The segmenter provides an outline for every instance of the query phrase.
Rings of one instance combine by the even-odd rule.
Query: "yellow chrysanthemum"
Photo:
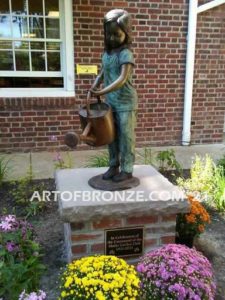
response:
[[[62,291],[61,296],[62,298],[66,297],[67,293],[64,291]]]
[[[106,300],[106,299],[103,293],[101,292],[103,291],[97,291],[95,294],[96,298],[99,300]]]
[[[73,278],[70,276],[68,276],[64,285],[67,289],[72,283],[73,281]]]
[[[134,266],[129,266],[125,261],[114,256],[107,256],[104,255],[100,256],[84,257],[69,264],[67,269],[62,276],[61,297],[66,300],[72,295],[78,299],[81,297],[84,299],[94,298],[100,300],[105,300],[111,296],[115,300],[135,299],[138,294],[139,286],[139,279],[135,270]],[[62,289],[66,288],[66,290]]]

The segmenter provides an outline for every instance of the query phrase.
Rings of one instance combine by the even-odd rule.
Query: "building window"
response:
[[[0,87],[1,91],[9,89],[12,94],[14,89],[30,90],[46,88],[53,90],[55,88],[67,91],[73,91],[74,87],[73,76],[73,68],[67,58],[73,56],[72,17],[72,5],[71,0],[5,0],[0,2]]]

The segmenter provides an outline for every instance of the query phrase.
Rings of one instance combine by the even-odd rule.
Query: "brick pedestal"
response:
[[[60,216],[64,221],[65,239],[67,247],[67,251],[68,261],[85,256],[96,254],[104,254],[105,246],[105,229],[136,227],[140,226],[144,228],[144,253],[161,245],[168,243],[173,243],[175,238],[175,232],[176,214],[182,212],[187,212],[189,209],[189,205],[181,191],[173,185],[156,170],[152,167],[143,165],[141,166],[135,166],[134,175],[140,179],[140,185],[133,189],[125,191],[109,192],[95,190],[88,185],[88,179],[101,173],[105,172],[106,168],[97,168],[65,170],[61,170],[56,173],[56,183],[57,189],[60,193],[59,198],[59,204]],[[127,261],[132,263],[137,261],[137,258],[128,258]]]

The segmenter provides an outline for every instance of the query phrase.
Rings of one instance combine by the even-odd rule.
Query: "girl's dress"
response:
[[[132,75],[131,73],[123,86],[115,91],[106,94],[106,102],[112,107],[117,133],[116,138],[113,143],[109,145],[110,167],[121,165],[121,171],[132,173],[135,156],[135,136],[134,131],[136,123],[137,97],[137,93],[132,84]],[[116,80],[117,80],[121,73],[121,66],[128,63],[134,65],[134,61],[132,52],[126,48],[118,52],[115,52],[111,54],[104,52],[102,59],[102,63],[104,75],[104,86],[106,87]]]

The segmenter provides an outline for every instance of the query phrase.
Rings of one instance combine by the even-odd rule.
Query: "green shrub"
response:
[[[216,166],[211,157],[207,154],[204,158],[198,155],[197,154],[192,162],[192,163],[190,171],[190,178],[186,179],[180,178],[179,177],[177,181],[179,186],[183,187],[188,193],[191,192],[195,192],[211,194],[214,188],[214,178],[215,170]]]
[[[10,164],[9,166],[10,160],[11,159],[7,159],[6,156],[0,156],[0,186],[2,185],[3,181],[7,179],[8,173],[10,169]]]
[[[137,151],[138,160],[138,164],[139,163],[147,165],[151,165],[153,166],[160,171],[160,172],[165,174],[167,171],[171,171],[171,170],[175,171],[176,174],[170,174],[175,176],[180,175],[181,175],[182,171],[182,168],[175,156],[175,151],[172,149],[164,150],[156,152],[158,153],[153,153],[153,150],[150,148],[144,148],[143,151]]]
[[[223,169],[223,174],[225,177],[225,153],[222,158],[217,161],[217,165],[218,167],[222,167]]]
[[[103,152],[103,153],[96,155],[90,157],[86,167],[108,167],[109,165],[109,156],[107,152]]]
[[[217,167],[215,171],[215,178],[214,176],[215,183],[215,190],[213,191],[213,195],[214,203],[216,207],[219,211],[225,211],[225,180],[224,169],[221,167]]]
[[[193,194],[202,200],[206,201],[209,205],[215,208],[220,211],[225,211],[225,177],[223,173],[223,167],[217,167],[209,155],[205,155],[205,157],[201,157],[196,155],[193,161],[190,171],[190,178],[186,179],[178,178],[177,182],[179,186],[180,186],[189,194]]]
[[[38,183],[33,180],[33,173],[32,156],[30,152],[29,166],[28,167],[26,176],[17,181],[13,182],[12,183],[11,195],[16,203],[17,204],[22,205],[25,207],[26,217],[32,216],[36,215],[38,211],[43,209],[45,205],[45,201],[33,201],[31,202],[30,200],[34,192],[36,191],[41,195],[44,188],[44,184],[42,183],[43,184]]]
[[[144,151],[137,151],[137,155],[140,156],[141,160],[140,158],[140,163],[143,164],[147,165],[151,165],[155,166],[155,164],[154,159],[155,161],[152,151],[152,149],[150,148],[145,147],[143,150]]]
[[[175,152],[173,149],[169,149],[167,150],[159,151],[156,157],[156,160],[159,164],[159,171],[163,173],[169,170],[174,169],[180,174],[181,174],[182,169],[175,156]]]
[[[29,177],[25,177],[16,182],[12,183],[11,195],[17,205],[23,206],[27,217],[36,215],[39,211],[43,209],[45,205],[45,202],[36,200],[30,201],[34,192],[38,192],[40,196],[41,194],[42,196],[42,192],[44,189],[44,185],[42,182],[41,184],[29,179]]]

